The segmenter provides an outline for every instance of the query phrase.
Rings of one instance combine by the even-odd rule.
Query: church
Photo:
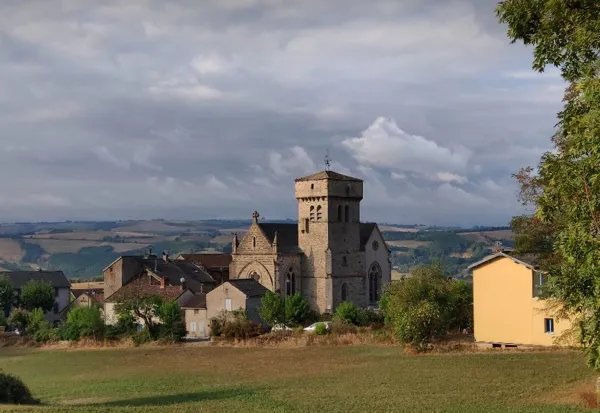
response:
[[[350,301],[361,307],[376,307],[385,286],[391,281],[390,252],[376,223],[360,223],[360,203],[363,198],[363,180],[331,171],[327,170],[295,180],[295,196],[298,202],[298,224],[260,223],[258,212],[254,211],[252,224],[241,240],[235,234],[232,246],[232,258],[229,269],[230,279],[254,279],[271,291],[284,295],[291,295],[298,292],[307,297],[312,308],[321,313],[332,313],[341,302]]]

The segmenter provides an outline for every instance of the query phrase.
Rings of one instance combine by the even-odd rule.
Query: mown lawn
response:
[[[18,411],[65,412],[100,412],[111,411],[164,412],[448,412],[576,412],[586,410],[578,406],[579,392],[594,381],[593,373],[586,369],[582,355],[574,352],[445,354],[418,356],[404,354],[400,349],[392,347],[314,347],[287,349],[257,348],[165,347],[90,351],[60,351],[17,349],[0,349],[0,368],[6,372],[20,376],[45,405],[34,408],[19,408]]]

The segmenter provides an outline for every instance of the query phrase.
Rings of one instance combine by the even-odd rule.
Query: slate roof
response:
[[[265,234],[268,240],[272,243],[277,232],[277,238],[279,251],[284,252],[293,253],[298,252],[298,224],[282,223],[258,223],[259,226]]]
[[[197,293],[199,294],[195,294],[186,301],[181,307],[182,308],[201,309],[206,309],[206,294],[202,293]]]
[[[180,254],[180,257],[197,265],[200,265],[207,269],[217,269],[228,267],[232,260],[231,254],[221,253],[191,253],[189,254]]]
[[[143,266],[149,271],[159,276],[167,279],[169,285],[174,286],[181,286],[181,278],[183,278],[187,287],[194,292],[200,292],[200,284],[215,284],[216,282],[205,270],[190,262],[183,260],[172,260],[164,261],[161,257],[154,258],[138,257],[142,262]]]
[[[15,289],[21,289],[27,282],[31,280],[48,282],[55,288],[70,288],[71,284],[70,283],[62,271],[5,271],[0,273],[0,275],[6,275],[9,279],[14,290]]]
[[[240,291],[248,297],[260,297],[264,296],[268,289],[258,282],[253,279],[235,279],[228,281],[231,285]]]
[[[350,181],[357,182],[362,182],[362,180],[360,179],[341,174],[333,171],[326,170],[307,176],[298,178],[294,181],[298,182],[301,181],[326,180]]]
[[[364,250],[368,241],[370,236],[377,226],[377,224],[375,223],[360,223],[360,246],[361,250]]]

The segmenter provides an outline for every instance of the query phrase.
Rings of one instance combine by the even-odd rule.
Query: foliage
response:
[[[19,301],[22,307],[28,310],[41,309],[45,312],[51,311],[55,302],[55,297],[54,290],[50,283],[42,281],[30,280],[22,288]]]
[[[17,308],[18,309],[13,310],[9,316],[7,320],[10,327],[14,329],[17,329],[23,332],[27,326],[29,321],[29,314],[26,310]]]
[[[163,302],[159,296],[151,294],[147,294],[145,295],[127,297],[115,305],[115,310],[117,317],[126,319],[132,315],[133,313],[134,319],[141,319],[145,327],[147,327],[149,333],[154,339],[157,338],[156,333],[158,323],[157,320],[160,308]]]
[[[346,334],[353,334],[357,332],[357,327],[353,324],[346,321],[340,318],[334,318],[331,324],[331,333],[339,335]]]
[[[103,335],[105,326],[100,310],[96,307],[78,307],[69,311],[66,322],[59,328],[59,335],[62,340],[77,340],[88,337],[96,339],[100,339]]]
[[[26,334],[30,336],[35,336],[38,331],[50,329],[50,326],[47,320],[46,320],[44,311],[40,308],[36,308],[30,312],[29,311],[26,329]]]
[[[561,316],[578,317],[583,346],[587,351],[589,365],[600,371],[600,302],[598,295],[600,279],[597,275],[600,268],[600,166],[600,54],[600,2],[594,0],[566,1],[544,0],[507,0],[498,5],[497,12],[500,22],[508,24],[508,35],[511,40],[533,46],[533,68],[541,73],[548,64],[559,68],[564,79],[570,84],[565,91],[563,110],[558,114],[558,129],[553,138],[554,150],[542,156],[535,176],[531,167],[524,168],[516,177],[521,185],[521,201],[534,207],[534,215],[521,228],[518,238],[521,249],[535,251],[538,246],[550,259],[544,259],[543,263],[550,276],[549,291],[562,305]]]
[[[234,338],[236,339],[252,337],[258,335],[258,330],[257,326],[254,326],[250,320],[248,320],[245,310],[241,309],[230,312],[222,311],[216,317],[211,320],[211,336],[216,337]]]
[[[438,265],[421,267],[413,271],[412,276],[400,282],[392,283],[384,293],[380,305],[385,315],[385,322],[393,326],[400,342],[413,347],[419,351],[426,350],[432,342],[443,337],[453,328],[459,328],[471,325],[472,290],[469,285],[462,281],[452,281],[443,276],[443,268]]]
[[[348,301],[344,301],[338,305],[335,312],[333,316],[334,321],[338,320],[346,323],[355,325],[359,325],[359,310],[353,303]]]
[[[370,309],[358,308],[358,321],[357,325],[362,326],[381,326],[384,322],[384,316],[382,312]]]
[[[7,313],[13,303],[13,290],[9,278],[5,275],[0,275],[0,312],[4,315]]]
[[[28,387],[17,377],[4,373],[0,370],[0,403],[7,404],[39,404],[39,400],[34,399]]]
[[[185,323],[182,319],[182,315],[181,308],[176,301],[166,301],[161,304],[158,311],[158,315],[161,321],[160,332],[160,338],[176,341],[181,341],[187,334]]]
[[[309,304],[307,299],[299,293],[296,293],[292,295],[285,297],[285,323],[292,326],[297,325],[301,325],[311,316],[311,312]]]
[[[283,302],[279,294],[277,294],[271,291],[267,291],[261,300],[261,306],[259,309],[259,314],[261,318],[266,325],[272,326],[279,323],[283,322]]]
[[[326,325],[323,323],[318,323],[315,327],[315,334],[318,335],[324,335],[328,334],[328,330]]]

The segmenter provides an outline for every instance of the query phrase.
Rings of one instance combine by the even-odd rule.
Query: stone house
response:
[[[196,294],[202,294],[212,290],[215,286],[216,282],[206,271],[190,262],[182,260],[171,260],[166,253],[160,258],[150,253],[145,256],[122,256],[104,269],[104,289],[106,298],[104,305],[105,319],[108,324],[116,322],[115,305],[124,300],[153,294],[159,296],[165,300],[176,300],[181,306]]]
[[[181,306],[184,313],[184,317],[188,338],[205,338],[209,336],[209,331],[210,323],[207,315],[206,294],[202,293],[197,293],[187,299]]]
[[[232,259],[229,272],[230,280],[252,278],[270,290],[286,296],[299,292],[306,296],[312,308],[320,312],[333,312],[338,304],[344,301],[350,301],[361,307],[377,306],[383,288],[391,281],[390,253],[376,223],[360,223],[360,203],[363,198],[363,180],[327,170],[295,180],[295,194],[298,204],[298,223],[260,223],[258,211],[253,214],[253,221],[248,231],[240,241],[235,234],[232,245]]]
[[[71,292],[70,291],[71,284],[62,271],[43,271],[14,271],[0,272],[0,275],[6,275],[10,281],[15,295],[15,305],[18,305],[18,298],[23,287],[28,281],[41,281],[50,284],[54,291],[55,298],[55,302],[52,309],[46,313],[46,319],[50,322],[56,324],[60,322],[60,311],[69,304]]]
[[[74,308],[87,308],[96,307],[100,309],[101,313],[104,313],[104,298],[103,289],[91,289],[89,290],[77,289],[72,291],[72,299],[68,305],[60,311],[61,320],[65,320],[69,311]]]
[[[217,287],[206,295],[207,320],[210,320],[218,316],[221,311],[232,311],[240,309],[245,309],[249,320],[257,324],[262,323],[259,313],[262,298],[268,290],[265,286],[253,279],[233,279]]]

